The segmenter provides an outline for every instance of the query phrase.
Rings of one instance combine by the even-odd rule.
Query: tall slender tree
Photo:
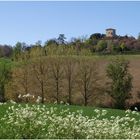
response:
[[[76,68],[75,70],[76,64],[76,60],[72,58],[69,57],[65,59],[64,64],[64,69],[66,82],[67,87],[66,85],[67,89],[68,97],[68,103],[71,104],[72,104],[72,95],[74,87],[74,86],[76,83],[75,84],[76,78],[76,73],[75,75]]]
[[[2,60],[1,62],[0,60],[0,101],[2,102],[6,101],[5,96],[5,87],[6,85],[9,81],[11,77],[11,63],[10,63],[7,61]]]
[[[89,103],[91,99],[92,98],[96,95],[95,92],[97,90],[98,86],[97,81],[99,80],[99,76],[98,75],[96,63],[92,60],[85,59],[81,59],[79,65],[79,79],[78,84],[84,100],[84,104],[86,107]]]
[[[129,61],[124,60],[126,59],[120,58],[116,58],[118,59],[112,60],[112,61],[107,67],[106,73],[107,71],[107,75],[111,80],[110,85],[110,89],[109,94],[115,99],[116,103],[115,102],[115,107],[119,109],[124,109],[125,107],[125,100],[129,97],[132,87],[132,78],[131,74],[130,74],[128,69],[129,67]]]
[[[62,61],[60,57],[55,57],[57,58],[52,58],[50,64],[51,75],[52,83],[52,87],[54,90],[54,94],[56,94],[52,97],[55,98],[57,103],[60,103],[60,95],[62,92],[62,88],[63,76]]]

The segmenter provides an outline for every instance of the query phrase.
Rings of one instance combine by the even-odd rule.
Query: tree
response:
[[[100,33],[95,33],[91,35],[90,34],[90,39],[94,40],[95,39],[100,39],[104,37],[105,37],[105,35]]]
[[[66,81],[67,85],[66,83],[67,87],[68,98],[68,102],[71,106],[72,102],[72,94],[75,83],[75,72],[74,74],[75,70],[76,63],[75,62],[76,60],[72,58],[68,58],[70,57],[66,58],[64,65],[65,64],[64,68]]]
[[[42,44],[41,40],[38,40],[35,44],[36,47],[42,47],[42,45],[40,44]]]
[[[118,42],[116,40],[115,42],[111,40],[108,40],[107,43],[107,50],[106,48],[107,53],[117,53],[121,51],[121,49]]]
[[[7,45],[0,45],[0,57],[11,57],[13,52],[13,48],[11,46]]]
[[[16,61],[23,58],[21,56],[22,54],[23,53],[27,50],[25,49],[29,46],[27,44],[23,42],[21,43],[22,42],[17,42],[13,50],[13,57],[15,61],[16,59]]]
[[[106,50],[107,46],[107,42],[103,40],[100,40],[97,45],[96,50],[96,51],[101,52]]]
[[[121,43],[120,46],[122,52],[126,50],[126,45],[123,43]]]
[[[21,42],[17,42],[14,48],[14,53],[13,51],[14,55],[14,59],[17,60],[18,60],[22,52],[22,43]]]
[[[84,105],[87,106],[90,102],[90,101],[95,94],[95,90],[96,91],[98,86],[97,82],[99,79],[97,71],[97,67],[96,63],[92,60],[85,59],[81,59],[79,63],[79,71],[78,86],[79,87],[84,100]]]
[[[76,54],[79,55],[81,50],[83,46],[83,42],[82,42],[81,38],[73,38],[72,44],[76,50]]]
[[[54,89],[54,94],[56,95],[53,95],[53,98],[55,98],[57,103],[59,104],[60,102],[60,95],[62,88],[63,74],[62,63],[62,59],[59,57],[54,58],[50,59],[50,73],[52,81],[52,85],[51,83],[52,87],[53,91]]]
[[[58,46],[57,40],[55,39],[51,39],[45,42],[45,47],[50,46],[54,46],[52,47],[57,46]]]
[[[0,65],[0,101],[3,102],[6,100],[5,97],[5,87],[7,83],[8,83],[10,78],[11,78],[11,64],[7,61],[1,60]]]
[[[64,34],[59,34],[58,40],[57,38],[59,44],[65,44],[65,40],[66,38]]]
[[[25,64],[21,66],[16,68],[12,71],[13,75],[12,73],[11,87],[10,87],[12,91],[10,91],[14,93],[12,94],[16,97],[13,98],[17,101],[15,102],[21,102],[22,100],[22,98],[18,98],[18,96],[21,96],[26,95],[30,93],[30,88],[31,82],[30,75],[31,77],[30,70],[31,70],[28,64]],[[28,100],[26,97],[26,102],[28,102]]]
[[[114,60],[107,66],[107,68],[106,73],[107,71],[107,75],[111,80],[110,85],[110,89],[109,94],[114,98],[116,102],[115,103],[115,108],[120,109],[124,109],[125,107],[125,100],[129,97],[131,89],[132,89],[132,77],[130,73],[128,71],[129,66],[129,62],[123,59],[118,58]]]
[[[32,62],[32,65],[33,71],[37,81],[38,81],[38,85],[41,92],[41,103],[44,103],[45,95],[45,88],[47,84],[47,80],[46,76],[47,78],[48,68],[46,63],[46,59],[44,59],[44,58],[40,56],[40,57],[34,60],[34,62]]]

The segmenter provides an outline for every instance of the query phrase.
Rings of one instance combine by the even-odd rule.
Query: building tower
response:
[[[111,28],[107,28],[109,29],[106,29],[106,37],[115,37],[116,35],[116,30]]]

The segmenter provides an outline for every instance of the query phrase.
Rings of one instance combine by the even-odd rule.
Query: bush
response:
[[[107,42],[103,40],[100,40],[97,45],[96,47],[96,51],[99,52],[104,52],[106,50],[107,46]]]
[[[125,100],[129,97],[131,89],[132,89],[132,77],[130,73],[128,72],[129,62],[123,59],[118,58],[114,60],[108,65],[106,72],[107,72],[107,76],[111,79],[110,85],[110,89],[109,94],[114,98],[116,102],[115,104],[115,108],[122,109],[126,108],[125,107]]]

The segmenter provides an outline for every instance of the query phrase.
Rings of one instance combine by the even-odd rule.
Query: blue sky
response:
[[[135,2],[107,1],[109,2],[93,1],[88,2],[84,1],[64,1],[60,2],[56,1],[51,2],[47,1],[41,2],[26,1],[22,2],[18,1],[16,2],[0,2],[0,44],[9,44],[14,45],[18,41],[25,42],[29,44],[32,44],[40,40],[44,42],[48,39],[53,38],[57,38],[60,33],[64,33],[68,40],[72,37],[88,36],[92,34],[97,32],[101,33],[105,33],[105,29],[110,27],[116,29],[118,35],[127,35],[125,34],[131,35],[137,37],[140,30],[140,1]]]

